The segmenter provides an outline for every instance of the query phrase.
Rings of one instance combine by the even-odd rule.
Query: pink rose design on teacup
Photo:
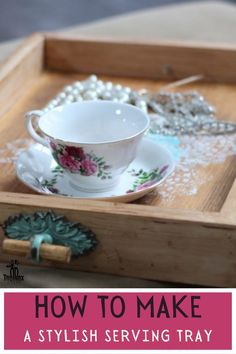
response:
[[[65,146],[61,144],[57,144],[52,141],[49,143],[53,153],[53,156],[60,166],[65,169],[73,173],[77,173],[83,176],[90,176],[95,175],[102,179],[111,178],[110,171],[110,166],[106,163],[102,157],[98,157],[92,152],[85,152],[82,147],[72,146]]]
[[[84,159],[86,160],[81,161],[81,166],[83,171],[82,175],[83,174],[87,176],[89,176],[95,174],[97,171],[97,164],[94,162],[88,159]]]
[[[68,153],[64,152],[64,154],[58,156],[58,161],[61,166],[67,169],[72,172],[76,172],[80,171],[81,165],[81,163],[72,156],[71,157]]]
[[[78,147],[70,146],[66,146],[65,150],[69,155],[79,158],[81,160],[85,159],[86,157],[86,156],[82,148]]]

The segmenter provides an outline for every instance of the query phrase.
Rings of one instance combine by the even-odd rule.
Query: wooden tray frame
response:
[[[151,279],[213,286],[232,287],[236,286],[236,182],[235,180],[220,212],[204,212],[187,210],[160,208],[153,206],[91,201],[80,201],[31,194],[0,192],[0,223],[4,222],[9,216],[41,210],[51,210],[74,221],[78,221],[91,228],[97,236],[99,243],[96,251],[71,263],[66,268],[123,275]],[[73,71],[89,74],[94,71],[98,74],[147,78],[175,79],[185,77],[195,72],[204,73],[206,81],[236,83],[236,47],[162,43],[141,43],[84,39],[43,34],[33,34],[5,63],[0,70],[0,118],[4,115],[24,93],[33,81],[41,74],[42,70]],[[1,253],[0,258],[4,263],[10,257]],[[61,266],[58,264],[44,263],[49,266]],[[33,264],[26,260],[21,262]],[[5,237],[1,230],[1,238]]]

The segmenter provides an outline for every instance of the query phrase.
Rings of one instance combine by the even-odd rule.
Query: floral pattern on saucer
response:
[[[55,187],[57,183],[58,179],[58,178],[62,177],[64,170],[59,165],[57,166],[51,170],[53,177],[50,179],[46,179],[40,182],[36,177],[35,181],[35,185],[42,188],[42,191],[54,193],[52,194],[61,194],[58,188]]]
[[[166,170],[167,170],[169,166],[168,165],[164,165],[164,166],[160,168],[158,167],[154,169],[149,172],[147,172],[142,169],[141,168],[138,172],[134,170],[129,171],[127,172],[132,174],[130,175],[137,177],[133,183],[132,188],[127,191],[127,193],[131,193],[145,189],[154,185],[164,177],[164,174]]]
[[[57,164],[49,149],[39,144],[32,145],[29,149],[22,152],[19,156],[16,162],[16,172],[19,179],[30,188],[42,194],[63,196],[82,199],[87,199],[106,200],[120,202],[130,202],[142,197],[146,194],[152,191],[165,180],[167,176],[171,174],[175,166],[172,156],[166,148],[145,137],[140,144],[135,160],[131,163],[129,169],[124,172],[118,184],[111,190],[100,192],[88,192],[80,190],[71,184],[69,176],[61,166]]]
[[[103,157],[98,157],[92,152],[86,153],[83,148],[79,147],[71,146],[65,146],[60,144],[56,144],[51,141],[50,144],[52,151],[53,156],[59,165],[63,168],[68,170],[72,173],[78,173],[84,176],[88,176],[95,175],[102,179],[111,179],[112,177],[109,171],[110,167],[105,161]]]
[[[138,172],[133,169],[131,171],[127,171],[127,173],[134,177],[138,177],[133,181],[131,188],[125,192],[127,193],[131,193],[143,190],[154,185],[164,177],[165,172],[170,166],[166,165],[160,168],[158,167],[149,172],[146,172],[141,169]],[[39,188],[45,192],[50,192],[54,194],[59,194],[61,195],[72,196],[61,193],[57,187],[58,178],[61,178],[63,174],[63,169],[59,165],[54,168],[51,171],[53,175],[52,179],[47,179],[40,181],[36,177],[34,182],[35,187]]]

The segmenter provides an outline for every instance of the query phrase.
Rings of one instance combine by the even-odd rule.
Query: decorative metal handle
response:
[[[3,247],[2,245],[3,252],[12,255],[24,257],[29,257],[38,262],[42,260],[57,262],[68,263],[71,261],[71,256],[72,252],[70,247],[61,246],[57,245],[53,245],[45,243],[41,243],[41,244],[37,251],[32,247],[32,243],[29,241],[16,240],[5,238],[3,241]]]
[[[75,223],[68,221],[65,217],[56,215],[51,211],[47,212],[41,211],[30,214],[20,214],[13,217],[9,217],[4,223],[2,227],[7,237],[3,242],[3,250],[8,253],[24,256],[31,255],[31,258],[38,262],[42,259],[60,262],[69,262],[72,256],[78,257],[88,253],[96,247],[97,243],[95,235],[91,230],[79,223]]]

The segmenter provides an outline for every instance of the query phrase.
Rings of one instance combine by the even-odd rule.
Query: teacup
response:
[[[58,107],[47,113],[40,111],[33,111],[26,113],[26,123],[28,131],[34,140],[39,143],[50,148],[52,154],[57,163],[61,166],[63,172],[68,174],[70,182],[74,187],[87,192],[100,192],[112,189],[119,181],[122,174],[133,160],[136,155],[137,148],[142,137],[149,125],[149,118],[147,114],[132,105],[107,101],[85,101],[70,104]],[[35,124],[32,124],[35,118],[37,118],[37,128],[34,128]]]

